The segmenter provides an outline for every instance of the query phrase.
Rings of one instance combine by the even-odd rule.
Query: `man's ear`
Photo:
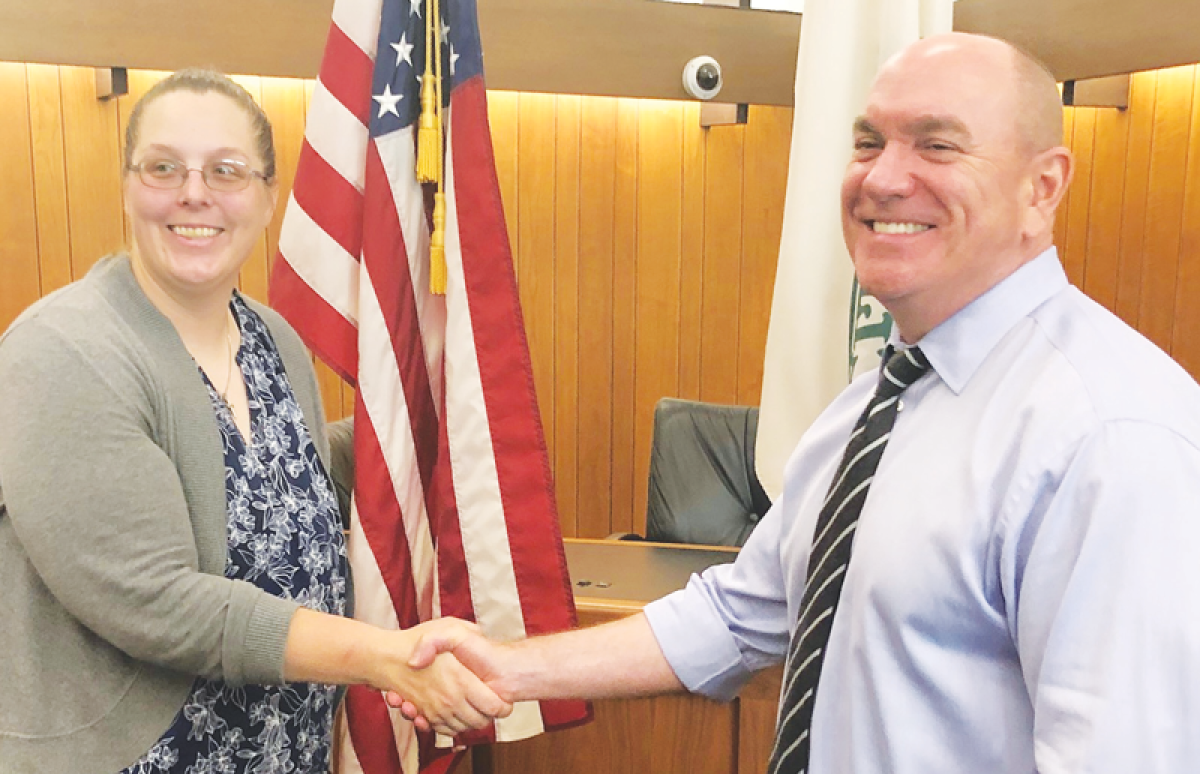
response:
[[[1023,226],[1023,236],[1030,238],[1053,232],[1055,211],[1066,192],[1073,175],[1074,161],[1071,151],[1067,147],[1058,146],[1037,154],[1030,163],[1029,194]]]

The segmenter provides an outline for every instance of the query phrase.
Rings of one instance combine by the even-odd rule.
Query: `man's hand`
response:
[[[417,670],[453,654],[459,666],[471,670],[502,702],[574,698],[590,699],[655,695],[685,688],[668,663],[645,615],[639,614],[595,627],[543,635],[511,643],[495,643],[484,638],[476,626],[441,618],[433,626],[423,627],[412,646],[406,666]],[[421,704],[402,690],[394,690],[386,700],[421,729],[429,729],[432,718]]]
[[[411,720],[420,717],[416,727],[448,735],[453,735],[474,728],[485,728],[493,718],[506,716],[512,712],[512,705],[499,696],[449,652],[455,645],[470,636],[482,640],[475,625],[453,619],[437,619],[396,634],[401,638],[399,653],[404,658],[388,665],[378,687],[385,689],[393,706],[401,706],[398,702],[391,701],[390,697],[403,695],[407,700],[401,712]]]
[[[415,670],[422,670],[437,666],[442,659],[452,658],[468,670],[490,690],[508,708],[501,717],[511,713],[511,701],[503,685],[500,663],[503,646],[489,641],[483,637],[477,625],[453,619],[437,619],[409,631],[421,633],[412,649],[407,666]],[[396,708],[420,730],[438,730],[438,721],[417,697],[394,691],[387,691],[386,698],[389,705]]]

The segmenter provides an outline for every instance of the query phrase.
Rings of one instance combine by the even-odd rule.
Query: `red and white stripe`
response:
[[[428,292],[429,236],[423,193],[416,179],[412,127],[372,141],[367,132],[373,62],[380,18],[380,0],[337,0],[272,278],[272,301],[324,361],[357,386],[355,432],[356,483],[349,546],[355,597],[355,617],[382,627],[406,627],[443,614],[477,621],[490,637],[508,640],[572,627],[574,615],[504,220],[499,201],[482,77],[456,87],[447,120],[447,294],[437,297]],[[434,758],[429,740],[417,740],[410,725],[387,707],[377,692],[360,687],[349,690],[346,709],[350,737],[342,743],[341,771],[386,774],[415,772]],[[579,702],[525,703],[495,726],[495,740],[514,740],[585,720],[591,711]]]

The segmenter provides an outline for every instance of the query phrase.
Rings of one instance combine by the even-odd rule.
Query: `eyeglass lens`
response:
[[[207,163],[199,170],[189,169],[180,160],[168,158],[155,158],[145,160],[136,167],[143,184],[151,187],[169,189],[179,188],[184,185],[191,171],[199,171],[205,184],[212,190],[229,192],[245,189],[254,173],[245,163],[235,160],[220,160]]]

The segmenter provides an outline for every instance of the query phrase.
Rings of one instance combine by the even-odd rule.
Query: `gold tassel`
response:
[[[438,161],[442,148],[439,116],[435,107],[437,98],[433,83],[435,78],[428,73],[423,79],[421,90],[422,109],[418,133],[417,180],[422,183],[435,183],[439,181],[439,165]]]
[[[438,161],[442,148],[440,127],[437,82],[439,78],[435,56],[435,41],[440,40],[440,32],[437,28],[440,17],[435,1],[427,4],[426,13],[426,30],[425,69],[421,85],[421,113],[419,122],[416,172],[418,181],[422,183],[438,183],[440,165]]]
[[[432,105],[434,130],[429,133],[435,148],[425,153],[434,168],[433,177],[430,181],[436,183],[437,189],[434,195],[433,227],[430,239],[430,293],[437,295],[445,295],[447,283],[447,270],[445,244],[446,217],[444,160],[442,134],[444,128],[442,112],[443,103],[442,84],[442,56],[440,0],[430,0],[428,4],[427,35],[427,65],[426,76],[422,82],[422,105]],[[430,96],[428,104],[425,95],[428,84]],[[427,147],[422,139],[422,148]],[[432,59],[429,52],[432,48],[433,54]]]
[[[446,225],[445,202],[445,195],[440,191],[434,195],[433,226],[430,245],[430,290],[432,294],[442,295],[446,294],[447,274],[447,268],[445,256],[445,233]]]

